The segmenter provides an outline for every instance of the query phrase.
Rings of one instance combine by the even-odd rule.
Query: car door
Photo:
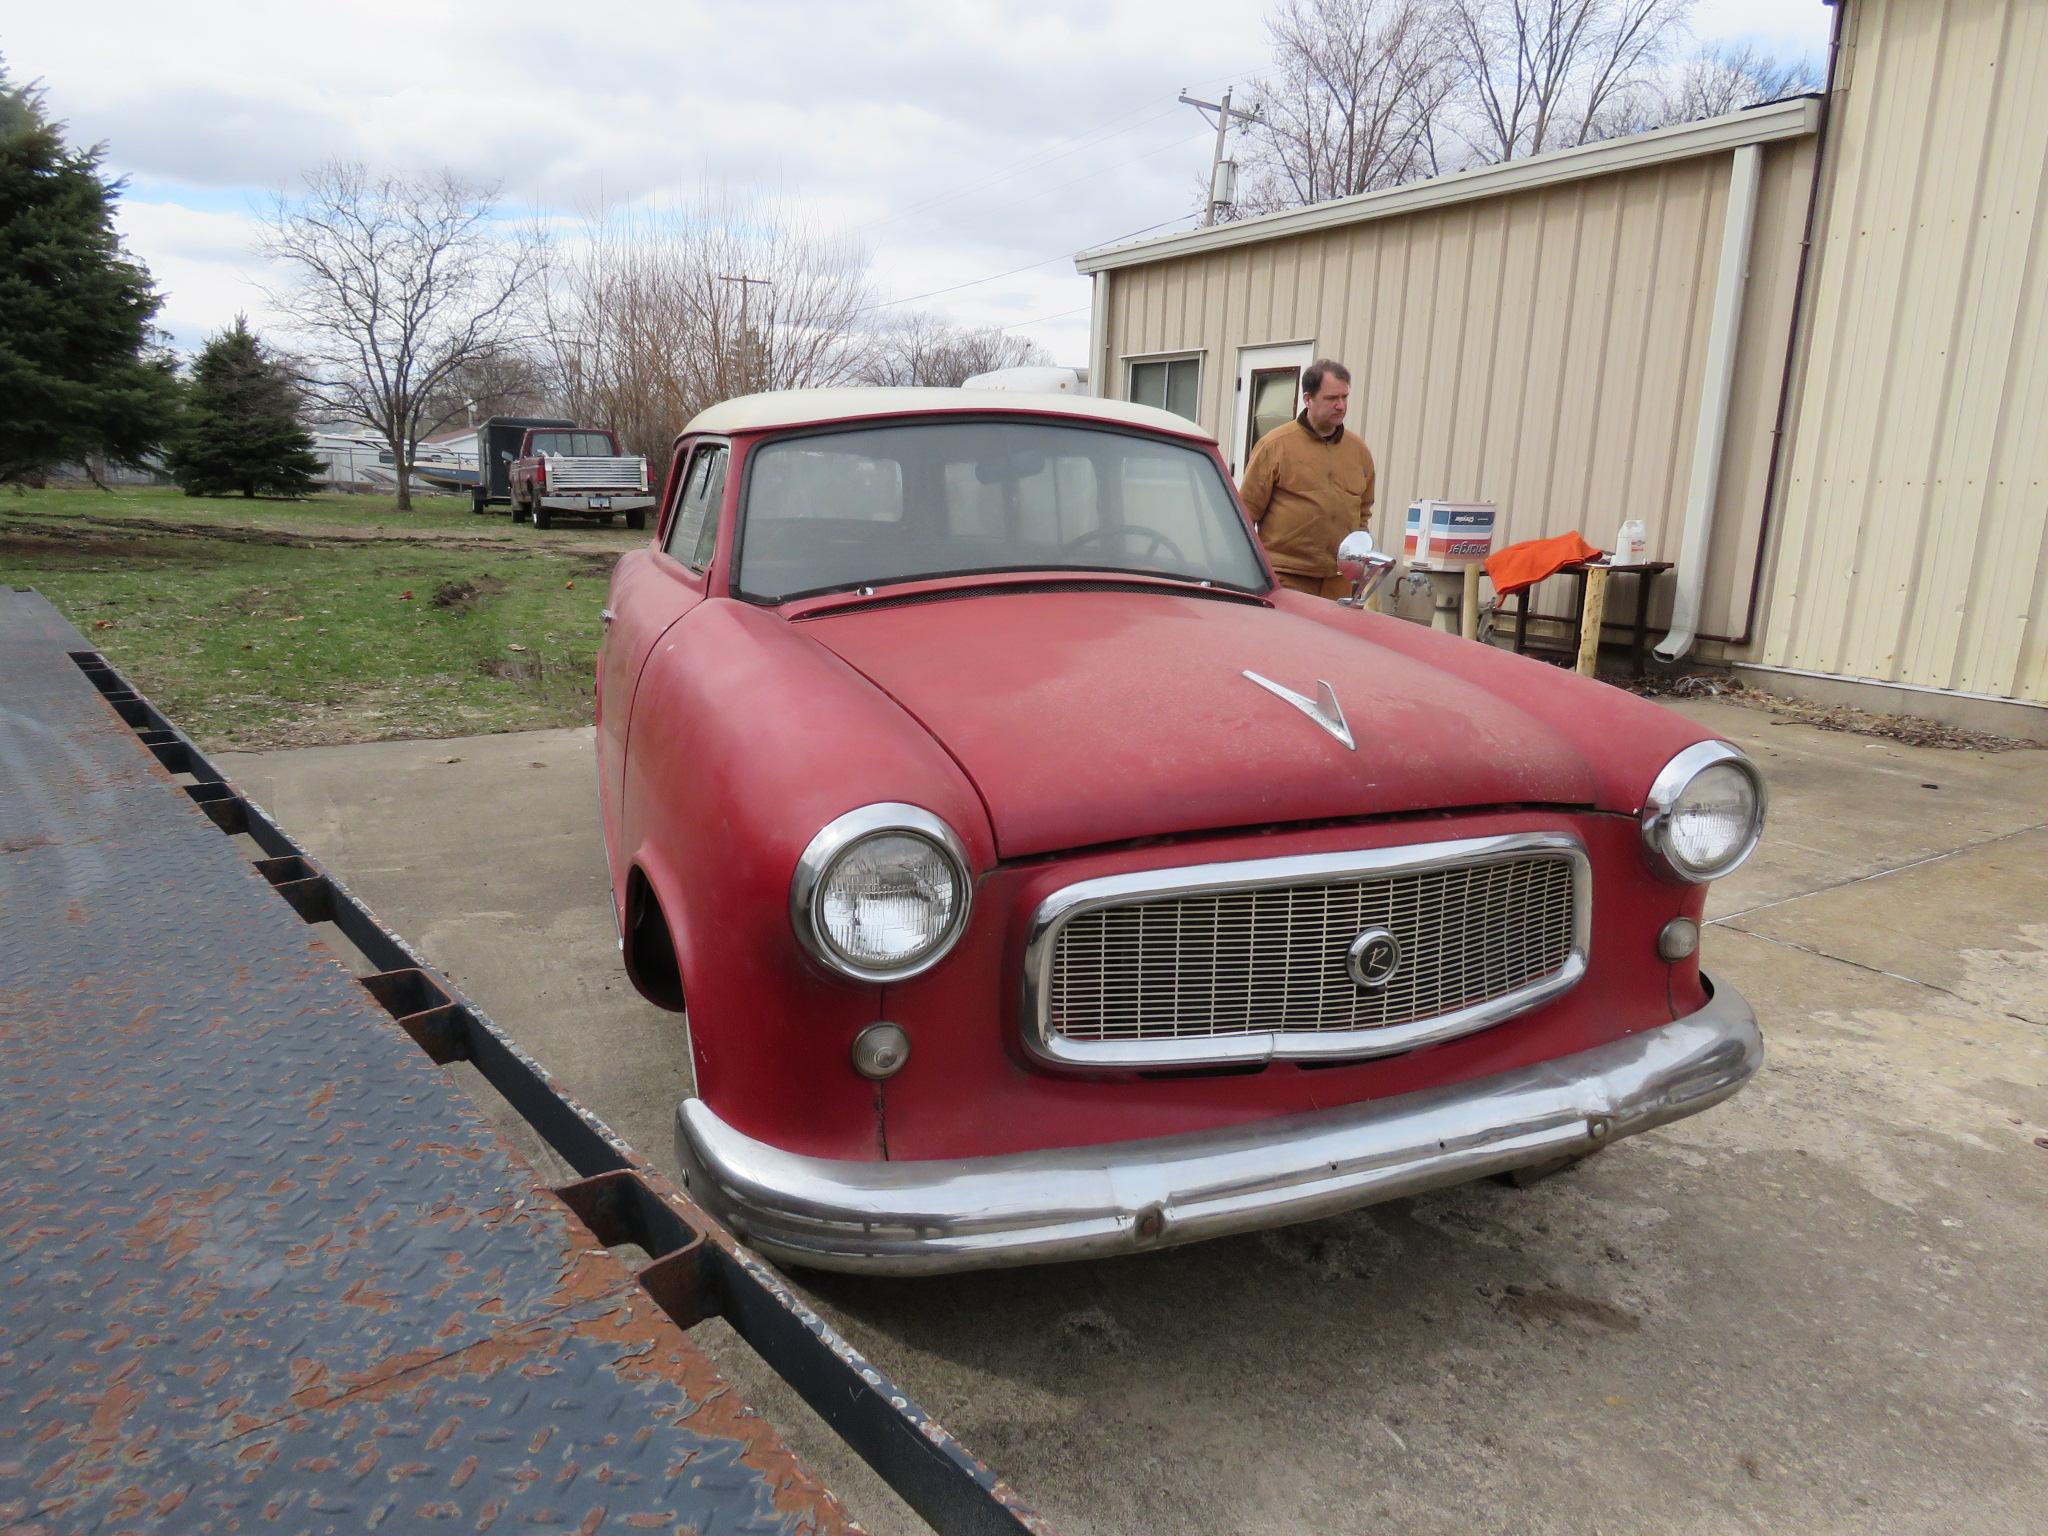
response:
[[[624,829],[624,789],[633,699],[649,655],[664,634],[704,598],[718,534],[730,447],[724,440],[699,440],[681,445],[671,472],[655,542],[622,558],[615,570],[604,617],[605,635],[599,659],[598,720],[601,800],[608,849],[613,853],[615,888],[621,860],[630,853],[616,844]]]

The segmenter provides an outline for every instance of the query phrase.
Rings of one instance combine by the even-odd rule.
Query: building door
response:
[[[1241,477],[1253,446],[1267,432],[1297,415],[1301,408],[1300,375],[1314,357],[1313,341],[1240,349],[1234,434],[1225,451],[1232,474]]]

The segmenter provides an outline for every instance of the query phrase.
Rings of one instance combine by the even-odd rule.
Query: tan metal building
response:
[[[1096,280],[1090,366],[1102,392],[1177,408],[1216,433],[1235,472],[1259,431],[1292,413],[1299,368],[1315,355],[1342,357],[1354,370],[1352,418],[1379,460],[1383,543],[1412,499],[1497,502],[1503,542],[1577,529],[1607,547],[1624,517],[1646,522],[1652,556],[1679,563],[1651,611],[1669,650],[1757,665],[1773,687],[1863,695],[1854,702],[1955,716],[1980,695],[2003,728],[2048,735],[2048,694],[2044,397],[2042,189],[2047,108],[2048,0],[1853,0],[1838,17],[1830,93],[1235,224],[1084,253],[1076,265]]]
[[[1833,80],[1815,265],[1789,415],[1791,438],[1769,573],[1768,616],[1755,659],[1792,678],[1865,680],[1896,709],[1926,707],[1904,690],[1934,690],[1952,697],[2048,703],[2048,154],[2048,0],[1854,0],[1843,9]]]

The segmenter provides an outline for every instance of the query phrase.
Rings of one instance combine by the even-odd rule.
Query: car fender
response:
[[[915,804],[943,818],[962,839],[974,879],[986,875],[996,860],[986,812],[966,776],[923,727],[873,685],[781,616],[740,601],[713,598],[697,606],[656,641],[634,692],[620,812],[624,846],[660,900],[676,947],[699,1069],[698,1093],[754,1135],[823,1155],[872,1157],[881,1154],[874,1092],[851,1068],[849,1051],[858,1031],[883,1016],[887,988],[833,974],[802,949],[789,918],[789,889],[801,853],[819,830],[843,812],[884,800]]]

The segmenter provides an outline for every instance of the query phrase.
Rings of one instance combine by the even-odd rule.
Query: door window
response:
[[[1247,437],[1244,447],[1244,462],[1249,463],[1251,452],[1262,437],[1298,414],[1297,400],[1300,394],[1301,369],[1294,367],[1255,369],[1251,374]]]
[[[699,571],[707,568],[715,550],[718,517],[726,476],[727,447],[722,444],[700,445],[692,458],[680,489],[678,504],[665,545],[666,553]]]

